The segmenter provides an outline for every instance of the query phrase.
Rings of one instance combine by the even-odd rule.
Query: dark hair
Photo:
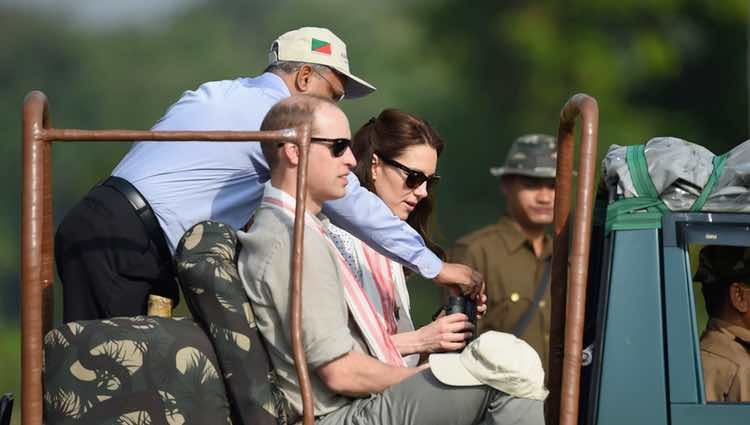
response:
[[[709,317],[713,317],[720,318],[729,304],[729,289],[732,283],[723,281],[721,282],[716,282],[710,285],[704,284],[701,287],[701,291],[704,298],[704,301],[707,313]]]
[[[372,178],[372,162],[374,154],[391,159],[395,158],[410,146],[426,144],[434,148],[439,158],[444,146],[444,142],[428,122],[408,113],[395,109],[384,109],[377,118],[372,118],[353,136],[352,151],[358,163],[353,170],[361,185],[374,193],[374,186]],[[431,219],[435,197],[431,190],[426,197],[420,201],[416,207],[409,215],[406,222],[419,233],[424,240],[427,247],[442,259],[446,259],[445,251],[430,238],[428,227],[432,227]]]
[[[745,287],[749,287],[746,283],[737,281],[723,279],[710,284],[702,284],[701,289],[707,313],[709,317],[722,318],[729,310],[732,306],[730,295],[730,291],[732,284],[736,282]]]
[[[701,249],[699,256],[699,265],[694,277],[695,281],[703,282],[701,288],[707,312],[710,317],[720,317],[726,313],[731,306],[730,295],[729,291],[732,284],[736,282],[746,286],[750,276],[750,248],[742,247],[718,245],[707,245]]]
[[[328,104],[338,108],[331,100],[318,96],[302,94],[298,94],[287,98],[277,103],[271,108],[262,121],[260,131],[278,130],[296,127],[308,123],[314,126],[314,112],[323,104]],[[262,143],[261,148],[270,169],[274,169],[278,163],[278,152],[279,146],[274,143]]]

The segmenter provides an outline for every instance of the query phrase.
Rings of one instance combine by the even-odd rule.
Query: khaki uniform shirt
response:
[[[510,218],[504,216],[499,223],[485,227],[462,238],[458,241],[452,253],[452,261],[469,265],[483,274],[487,285],[488,309],[486,314],[478,323],[478,333],[494,330],[510,333],[531,305],[537,288],[544,272],[545,264],[551,260],[552,240],[549,235],[545,236],[541,258],[536,257],[530,242],[516,227]],[[550,319],[550,293],[548,287],[525,331],[520,337],[527,342],[539,353],[543,366],[547,368]]]
[[[750,329],[743,328],[714,318],[710,320],[708,325],[701,338],[700,345],[706,395],[707,401],[730,402],[750,402]]]

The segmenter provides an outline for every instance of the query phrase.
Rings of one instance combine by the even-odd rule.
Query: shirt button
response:
[[[520,298],[520,296],[517,292],[513,292],[510,296],[510,300],[515,303],[516,302],[518,302]]]

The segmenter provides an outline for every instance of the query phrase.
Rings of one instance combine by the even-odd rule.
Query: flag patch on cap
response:
[[[311,43],[311,51],[329,55],[331,55],[331,44],[328,42],[314,38],[312,38]]]

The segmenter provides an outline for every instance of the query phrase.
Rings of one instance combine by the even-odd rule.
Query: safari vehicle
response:
[[[704,186],[684,189],[692,183],[676,178],[671,187],[656,191],[649,173],[679,175],[681,165],[668,160],[648,162],[642,145],[609,150],[605,164],[611,157],[620,162],[619,173],[636,189],[629,199],[624,196],[612,169],[602,170],[604,176],[594,201],[593,170],[596,153],[593,149],[596,133],[595,104],[591,98],[574,97],[563,110],[559,135],[558,182],[558,202],[555,212],[555,248],[553,260],[553,335],[550,385],[552,393],[548,401],[548,423],[581,424],[750,424],[750,403],[708,403],[705,395],[699,343],[699,337],[705,326],[702,295],[694,289],[692,277],[696,267],[697,248],[706,245],[750,246],[750,214],[720,212],[725,211],[749,211],[744,195],[738,195],[747,163],[745,144],[707,164],[704,174],[710,174]],[[567,269],[568,226],[566,222],[571,194],[572,120],[576,108],[584,111],[577,202],[569,275]],[[673,159],[679,146],[690,150],[687,161],[694,161],[708,150],[696,145],[670,143],[662,143]],[[727,177],[723,182],[734,186],[730,189],[718,187],[723,170]],[[648,145],[653,151],[661,140],[654,139]],[[564,363],[560,363],[561,346],[565,346]],[[562,393],[557,391],[562,376]]]
[[[594,209],[598,112],[595,99],[581,94],[572,97],[562,109],[558,140],[557,197],[555,207],[555,245],[552,268],[552,331],[547,424],[747,424],[750,420],[750,404],[712,404],[705,401],[698,343],[699,332],[689,259],[689,245],[711,243],[750,246],[750,215],[700,212],[662,212],[650,215],[648,228],[607,226],[606,213],[619,201],[614,190],[602,191]],[[301,168],[305,170],[310,133],[307,127],[276,132],[166,132],[54,129],[49,124],[46,97],[40,92],[29,93],[24,105],[24,159],[22,225],[22,424],[37,425],[43,423],[44,395],[43,336],[52,330],[52,251],[51,146],[53,142],[72,141],[189,140],[284,140],[301,146]],[[305,358],[300,346],[301,233],[305,202],[297,200],[292,271],[292,330],[295,361],[303,392],[304,424],[314,423]],[[231,417],[217,418],[216,423],[283,423],[276,418],[248,421],[232,392],[230,374],[223,373],[230,405],[234,404]],[[581,122],[575,218],[570,220],[573,180],[575,125],[579,117]],[[128,391],[119,394],[122,406],[131,403]],[[300,189],[306,183],[303,171],[298,182]],[[84,423],[74,418],[63,423]],[[171,415],[183,421],[188,417]]]

